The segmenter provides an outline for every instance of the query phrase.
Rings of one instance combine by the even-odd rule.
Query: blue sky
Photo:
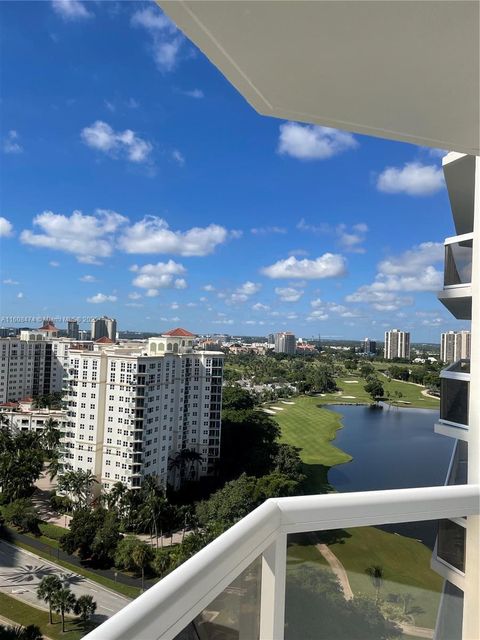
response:
[[[386,328],[410,329],[413,341],[438,341],[441,330],[463,327],[445,312],[434,294],[440,288],[444,237],[454,234],[448,199],[441,171],[440,151],[263,117],[257,114],[215,68],[152,3],[63,1],[1,3],[3,69],[1,163],[3,182],[0,218],[3,325],[11,325],[8,316],[92,317],[105,314],[117,318],[120,329],[161,331],[179,324],[199,333],[258,335],[288,329],[306,337],[314,335],[381,339]]]

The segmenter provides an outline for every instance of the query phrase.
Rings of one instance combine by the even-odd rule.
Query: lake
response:
[[[443,485],[445,480],[455,440],[434,433],[433,427],[440,414],[434,410],[398,408],[385,406],[381,409],[373,409],[367,406],[338,405],[327,407],[342,415],[344,428],[337,431],[333,444],[353,456],[351,462],[331,468],[328,475],[329,482],[337,491],[346,492]],[[414,526],[398,525],[390,525],[383,528],[421,539],[431,547],[435,538],[432,526],[419,523]]]

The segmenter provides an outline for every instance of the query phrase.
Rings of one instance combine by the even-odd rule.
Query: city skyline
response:
[[[440,151],[322,128],[268,119],[256,114],[196,48],[151,4],[130,3],[87,5],[77,2],[73,14],[61,3],[32,3],[26,13],[18,3],[3,4],[5,77],[4,81],[2,159],[5,189],[0,230],[2,236],[2,316],[107,316],[117,318],[120,329],[158,332],[194,320],[199,332],[262,335],[287,329],[300,336],[360,339],[363,333],[379,340],[386,329],[400,324],[420,341],[437,342],[441,331],[468,329],[467,323],[452,320],[436,301],[436,293],[442,286],[443,237],[454,235],[447,194],[442,177]],[[43,77],[42,95],[36,95],[33,78]],[[31,42],[26,46],[24,32],[31,21]]]

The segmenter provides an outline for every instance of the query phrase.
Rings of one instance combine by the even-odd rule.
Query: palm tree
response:
[[[40,582],[37,588],[37,598],[46,602],[49,606],[49,623],[53,625],[52,608],[56,595],[62,588],[62,583],[59,577],[55,575],[50,575],[44,577]]]
[[[152,557],[152,549],[146,543],[142,543],[135,547],[132,553],[132,559],[134,563],[141,571],[142,578],[142,582],[141,587],[143,593],[144,590],[144,574],[145,568],[148,564]]]
[[[382,566],[378,565],[373,565],[365,568],[365,573],[370,576],[371,580],[376,592],[376,599],[375,601],[378,606],[380,590],[383,584],[384,578],[384,571]]]
[[[193,449],[185,449],[185,458],[190,464],[189,477],[192,481],[194,479],[195,471],[195,466],[202,463],[203,459],[202,455]]]
[[[52,604],[55,611],[61,615],[62,623],[62,632],[65,633],[65,614],[68,613],[74,609],[76,602],[75,596],[72,592],[68,587],[61,587],[55,596]]]
[[[95,612],[97,607],[96,603],[91,595],[81,595],[77,600],[74,607],[74,613],[80,617],[83,622],[84,630],[86,630],[88,622],[90,618]]]
[[[75,471],[69,471],[63,474],[59,477],[58,484],[59,489],[71,494],[75,497],[77,506],[82,507],[90,506],[92,496],[91,491],[94,484],[99,484],[94,474],[89,470],[85,471],[81,470]]]
[[[3,640],[42,640],[43,636],[39,627],[33,624],[25,627],[19,626],[0,626],[0,638]]]

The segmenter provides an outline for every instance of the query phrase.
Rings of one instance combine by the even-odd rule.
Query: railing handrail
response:
[[[457,235],[458,236],[453,236],[445,238],[444,243],[445,246],[469,240],[473,240],[474,236],[474,232],[469,232],[469,233]]]
[[[480,514],[480,487],[476,485],[459,485],[395,490],[341,493],[270,499],[245,517],[119,612],[85,637],[86,640],[171,640],[184,628],[245,569],[282,534],[402,522],[410,522],[476,515]]]

